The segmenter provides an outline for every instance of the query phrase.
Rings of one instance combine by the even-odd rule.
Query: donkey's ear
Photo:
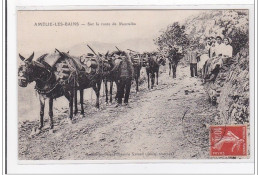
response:
[[[34,51],[31,56],[26,60],[30,62],[31,62],[34,56]]]
[[[109,51],[107,51],[107,54],[106,52],[105,57],[107,57],[109,53]]]
[[[19,54],[20,59],[23,61],[26,59],[23,57],[23,56]]]

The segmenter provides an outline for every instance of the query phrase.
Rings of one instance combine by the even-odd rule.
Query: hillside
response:
[[[199,45],[205,43],[205,38],[210,36],[217,37],[215,36],[227,37],[231,38],[232,42],[231,46],[232,45],[234,49],[234,55],[239,52],[240,49],[246,45],[248,41],[249,25],[248,10],[215,10],[211,11],[207,11],[200,14],[198,16],[187,19],[185,23],[185,29],[189,39],[193,43]]]
[[[218,36],[231,38],[232,42],[233,52],[232,64],[226,66],[221,69],[215,81],[210,81],[205,84],[205,87],[210,97],[215,96],[217,99],[219,114],[220,118],[225,120],[225,123],[231,124],[241,124],[249,122],[249,46],[248,44],[249,40],[248,36],[249,28],[248,10],[230,10],[226,11],[220,10],[210,11],[202,13],[196,17],[188,19],[185,24],[186,32],[191,42],[199,47],[205,43],[205,38],[211,36],[215,37]]]

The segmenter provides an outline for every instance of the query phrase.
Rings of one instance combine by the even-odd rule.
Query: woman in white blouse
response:
[[[233,53],[233,47],[229,44],[231,44],[231,40],[228,38],[224,38],[224,45],[222,47],[222,55],[223,61],[224,63],[228,61],[231,57],[232,59]]]

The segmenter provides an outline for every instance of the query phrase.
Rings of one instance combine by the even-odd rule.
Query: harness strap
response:
[[[49,89],[45,90],[41,89],[36,85],[35,86],[35,90],[39,93],[43,94],[47,94],[54,90],[58,84],[59,83],[55,83],[54,86]]]

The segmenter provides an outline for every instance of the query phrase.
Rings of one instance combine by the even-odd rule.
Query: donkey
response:
[[[115,97],[116,101],[118,98],[118,94],[119,76],[119,68],[121,60],[120,56],[118,55],[124,54],[122,55],[126,54],[125,52],[118,50],[119,51],[115,51],[110,54],[106,54],[105,59],[110,65],[110,71],[106,73],[103,77],[104,82],[105,86],[106,98],[106,102],[108,105],[108,92],[107,83],[110,82],[110,103],[112,103],[112,96],[113,86],[113,82],[115,82],[117,89],[116,95]],[[138,79],[140,76],[140,69],[138,74],[138,72],[139,71],[133,70],[137,72],[134,72],[135,78],[137,82],[137,91],[138,89]]]
[[[99,64],[97,71],[93,72],[86,72],[86,67],[82,61],[79,61],[86,55],[84,55],[79,58],[77,57],[73,57],[73,59],[77,64],[78,65],[80,70],[78,74],[78,83],[74,93],[75,95],[75,99],[74,97],[75,103],[75,108],[74,112],[75,116],[78,112],[77,101],[77,92],[79,89],[80,93],[80,98],[81,112],[80,114],[83,118],[84,116],[84,105],[83,107],[84,101],[84,89],[92,88],[95,92],[96,96],[96,102],[95,107],[98,109],[100,106],[99,100],[100,94],[101,85],[102,81],[102,70],[101,59],[98,55],[96,58],[97,62],[97,64]]]
[[[40,105],[40,123],[39,130],[40,132],[44,125],[44,119],[43,121],[44,114],[45,100],[49,98],[49,105],[50,127],[51,131],[54,127],[53,120],[53,99],[60,98],[58,97],[64,96],[68,99],[69,103],[70,113],[69,118],[71,123],[73,115],[73,104],[74,90],[76,82],[75,76],[71,76],[65,84],[58,80],[56,75],[57,71],[55,67],[53,68],[46,63],[47,62],[42,61],[48,54],[43,55],[37,59],[39,61],[33,61],[34,53],[26,60],[22,55],[19,54],[20,59],[22,60],[22,64],[18,67],[18,83],[20,87],[27,87],[28,84],[34,82],[36,83],[35,88],[39,95]],[[63,61],[64,60],[68,59],[64,53],[54,53],[57,55],[58,54],[59,60]]]
[[[180,60],[183,56],[182,52],[178,51],[180,50],[176,48],[172,48],[169,52],[168,56],[169,64],[169,77],[171,73],[172,70],[172,74],[173,78],[176,78],[176,74],[177,66]]]
[[[141,69],[143,66],[143,58],[141,54],[133,54],[135,55],[131,55],[131,60],[133,64],[134,70],[134,77],[136,84],[136,92],[140,91],[139,90],[139,81]]]
[[[160,57],[156,54],[158,53],[152,53],[148,54],[148,62],[146,66],[146,71],[148,79],[148,89],[150,89],[150,77],[151,79],[151,89],[153,89],[155,81],[155,75],[156,73],[156,77],[157,81],[156,84],[158,85],[159,68],[161,64],[162,65],[164,66],[166,62],[164,58],[162,57]]]
[[[118,68],[117,70],[115,66],[116,66],[114,54],[115,53],[117,52],[114,52],[110,54],[107,53],[104,58],[106,62],[110,65],[110,70],[104,74],[103,75],[103,80],[105,87],[106,100],[105,101],[107,105],[108,103],[108,82],[110,83],[110,87],[109,92],[110,95],[109,102],[112,103],[113,89],[113,83],[115,82],[117,88],[118,86],[118,78],[119,80],[118,73]],[[117,94],[115,98],[117,99]]]

